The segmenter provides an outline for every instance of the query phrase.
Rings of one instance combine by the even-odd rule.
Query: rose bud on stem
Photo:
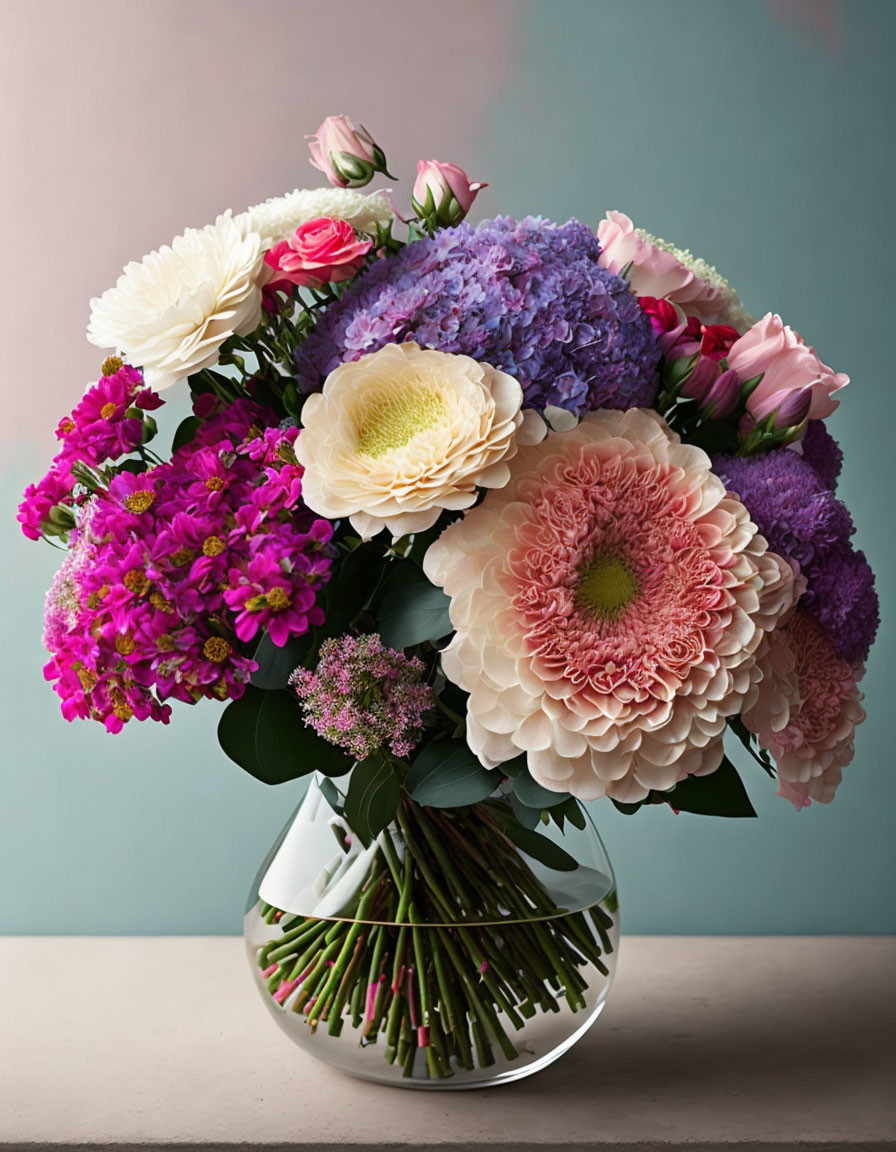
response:
[[[391,179],[396,179],[388,172],[386,156],[364,127],[356,127],[348,116],[328,116],[319,127],[315,135],[307,137],[312,164],[324,173],[331,184],[337,187],[359,188],[368,185],[378,171]]]
[[[432,160],[418,162],[416,178],[412,193],[412,206],[420,222],[431,232],[440,227],[448,227],[458,224],[468,213],[479,191],[488,185],[481,182],[471,182],[464,170],[453,164]]]

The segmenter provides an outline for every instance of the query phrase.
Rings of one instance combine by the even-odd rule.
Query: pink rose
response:
[[[850,382],[847,375],[835,372],[821,361],[812,347],[803,343],[800,337],[775,314],[769,312],[732,345],[727,356],[727,364],[744,382],[762,373],[762,378],[746,402],[749,415],[758,422],[779,411],[787,411],[788,426],[797,422],[793,418],[805,411],[805,419],[824,419],[835,410],[840,401],[833,399],[833,394]]]
[[[431,160],[418,162],[417,173],[412,193],[412,201],[415,212],[421,219],[431,219],[440,224],[447,226],[456,224],[467,215],[479,191],[488,185],[481,182],[471,182],[463,169],[453,164]]]
[[[373,246],[370,239],[359,239],[351,225],[343,220],[319,216],[299,226],[291,237],[274,245],[265,256],[265,261],[274,271],[269,288],[273,289],[286,284],[318,288],[324,284],[344,281],[353,277],[363,264],[364,258]]]
[[[375,172],[382,172],[388,175],[385,155],[375,142],[368,131],[362,127],[356,127],[347,116],[328,116],[318,128],[316,135],[307,137],[312,165],[324,172],[331,184],[338,187],[362,187],[369,183]]]
[[[621,212],[610,211],[599,225],[597,233],[602,248],[599,265],[619,275],[628,265],[627,279],[635,295],[665,299],[681,306],[687,314],[707,323],[724,320],[729,299],[733,294],[722,281],[712,282],[699,276],[694,270],[686,266],[673,252],[665,250],[636,230],[630,218]]]

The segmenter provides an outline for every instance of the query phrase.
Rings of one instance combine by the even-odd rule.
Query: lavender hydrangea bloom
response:
[[[831,637],[838,655],[849,662],[864,661],[875,638],[880,620],[879,605],[873,573],[864,553],[844,541],[830,549],[821,561],[809,567],[805,572],[808,582],[807,590],[800,602],[818,621]]]
[[[742,458],[718,456],[713,463],[714,469],[729,489],[735,491],[748,509],[753,520],[774,551],[799,563],[803,569],[822,557],[832,545],[847,540],[854,531],[852,519],[844,504],[836,498],[819,474],[805,458],[790,450],[779,450]]]
[[[656,392],[659,351],[650,325],[624,279],[598,266],[599,242],[587,227],[574,220],[562,225],[539,219],[496,218],[476,228],[463,224],[417,241],[371,266],[328,311],[297,353],[298,375],[306,391],[319,391],[327,375],[341,362],[355,360],[392,342],[411,341],[449,353],[470,355],[516,377],[524,389],[525,405],[541,409],[551,404],[577,413],[603,407],[651,406]]]
[[[800,443],[800,447],[804,458],[816,471],[824,483],[831,491],[835,490],[842,465],[843,453],[837,442],[830,433],[822,420],[811,420]]]
[[[808,587],[800,603],[828,632],[839,655],[850,662],[865,659],[875,636],[880,616],[873,574],[864,555],[848,542],[855,529],[848,509],[832,492],[828,482],[837,480],[831,461],[837,458],[819,436],[807,457],[786,449],[743,458],[716,457],[712,466],[728,488],[737,493],[772,550],[799,563]],[[822,475],[810,463],[819,447],[828,471]]]

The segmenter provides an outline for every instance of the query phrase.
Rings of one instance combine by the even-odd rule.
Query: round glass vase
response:
[[[277,1025],[306,1052],[354,1076],[411,1088],[456,1089],[498,1085],[535,1073],[557,1059],[585,1033],[603,1008],[614,973],[618,940],[618,909],[613,872],[590,816],[579,806],[559,825],[553,820],[529,830],[516,821],[511,800],[500,792],[475,805],[452,809],[421,807],[403,793],[396,819],[368,845],[349,826],[344,807],[348,776],[333,780],[315,774],[304,797],[263,864],[251,891],[244,926],[245,942],[256,985]]]

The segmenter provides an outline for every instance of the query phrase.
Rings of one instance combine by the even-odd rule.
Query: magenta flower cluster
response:
[[[422,739],[423,718],[434,702],[432,690],[422,679],[426,667],[421,660],[384,646],[378,634],[330,638],[321,646],[316,671],[298,668],[289,679],[302,702],[306,722],[325,740],[344,749],[360,762],[386,745],[396,757],[408,756]]]
[[[129,718],[169,720],[168,698],[193,703],[203,698],[238,698],[256,665],[243,646],[265,629],[276,646],[324,621],[316,596],[330,574],[332,525],[305,510],[301,496],[301,469],[292,450],[299,429],[277,427],[275,413],[249,400],[239,400],[203,421],[194,441],[176,451],[171,461],[138,473],[122,471],[94,493],[80,510],[71,550],[48,596],[44,639],[52,655],[44,671],[60,697],[65,718],[92,717],[117,732]],[[200,410],[208,412],[208,398],[202,398]]]
[[[95,470],[106,462],[134,452],[142,444],[146,429],[143,413],[159,408],[164,402],[156,393],[145,387],[141,373],[116,357],[110,357],[103,364],[103,374],[97,384],[90,388],[69,416],[60,421],[55,434],[62,445],[47,474],[38,484],[29,486],[17,514],[25,536],[37,540],[44,534],[59,534],[71,527],[72,519],[65,511],[86,498],[87,489],[79,484],[78,469]]]

